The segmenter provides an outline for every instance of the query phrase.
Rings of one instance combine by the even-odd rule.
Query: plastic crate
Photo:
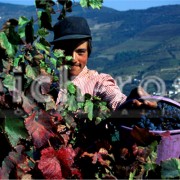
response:
[[[176,130],[172,130],[156,131],[150,131],[148,132],[152,132],[155,134],[160,134],[168,131],[170,134],[170,136],[161,136],[161,139],[159,145],[158,143],[157,152],[157,162],[159,165],[161,161],[166,160],[170,158],[180,158],[180,129]],[[131,135],[132,128],[125,126],[121,126],[120,131],[120,139],[122,139],[124,141],[131,141],[133,137]],[[152,96],[150,97],[145,97],[142,99],[149,99],[159,101],[163,101],[169,103],[170,103],[175,106],[180,108],[180,103],[168,98],[159,96]]]

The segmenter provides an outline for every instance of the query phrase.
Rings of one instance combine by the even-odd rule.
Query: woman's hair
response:
[[[74,49],[81,44],[85,42],[88,42],[88,57],[89,57],[92,51],[92,40],[88,38],[84,38],[86,39],[77,39],[65,40],[59,41],[55,43],[54,42],[53,50],[58,49],[60,49],[65,50],[65,54],[69,52],[73,52]]]

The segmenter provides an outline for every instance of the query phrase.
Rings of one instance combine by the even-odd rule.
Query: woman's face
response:
[[[73,57],[73,60],[69,71],[69,75],[72,76],[77,76],[83,69],[86,65],[87,64],[88,56],[88,41],[84,41],[86,42],[83,42],[79,44],[70,52],[68,52],[68,56],[69,55]],[[65,54],[67,55],[66,52],[65,50]]]

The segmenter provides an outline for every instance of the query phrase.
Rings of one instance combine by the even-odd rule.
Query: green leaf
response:
[[[29,21],[26,17],[22,16],[19,18],[18,24],[19,26],[23,26],[29,22]]]
[[[102,6],[103,0],[80,0],[80,5],[83,7],[92,7],[94,10],[95,8],[100,9]]]
[[[38,72],[36,67],[32,67],[29,65],[27,65],[26,68],[26,76],[30,78],[34,79],[38,76]]]
[[[50,33],[46,30],[48,29],[42,28],[38,30],[37,34],[42,37],[45,37]]]
[[[47,54],[50,54],[50,45],[44,38],[40,38],[40,41],[35,43],[35,45],[38,50],[42,50],[43,51]]]
[[[52,69],[48,67],[46,71],[48,74],[51,74]]]
[[[54,58],[50,58],[50,61],[55,68],[57,64],[57,60]]]
[[[8,55],[9,57],[13,57],[15,55],[15,51],[14,48],[11,43],[9,43],[8,39],[5,33],[4,32],[0,32],[0,48],[4,49]]]
[[[18,29],[18,33],[20,37],[21,38],[25,37],[25,25],[30,22],[26,17],[22,16],[21,16],[18,21],[18,26],[19,24]]]
[[[27,130],[25,128],[23,118],[20,117],[21,113],[20,111],[18,112],[14,111],[16,110],[10,110],[13,112],[6,111],[5,114],[5,132],[7,133],[9,141],[10,141],[13,146],[16,146],[18,143],[20,138],[22,139],[26,139],[28,136]],[[18,114],[19,112],[19,116]]]
[[[80,5],[83,7],[88,7],[88,2],[85,0],[80,0]]]
[[[51,17],[50,12],[46,11],[47,12],[41,12],[41,15],[39,19],[39,23],[41,28],[45,28],[49,30],[52,30],[52,25],[51,24],[52,20]]]
[[[64,50],[58,49],[56,49],[56,51],[55,49],[53,53],[56,58],[62,58],[66,55],[64,55]]]
[[[20,37],[21,38],[25,37],[25,27],[19,27],[18,29],[18,33]]]
[[[102,120],[102,118],[100,117],[96,117],[95,124],[98,125]]]
[[[69,96],[68,97],[67,103],[68,105],[68,110],[71,111],[76,111],[77,110],[77,106],[76,97],[77,96],[71,95]]]
[[[75,94],[76,90],[75,85],[73,83],[69,83],[67,86],[68,92],[72,93],[70,94]]]
[[[32,44],[34,40],[34,31],[33,22],[34,24],[33,20],[29,21],[25,26],[25,39],[26,43],[31,43]]]
[[[40,60],[40,68],[45,68],[46,69],[47,68],[47,64],[42,60]]]
[[[54,77],[53,75],[53,81],[55,82],[59,80],[59,77],[55,75]]]
[[[3,81],[4,86],[10,90],[8,91],[14,91],[15,89],[15,77],[9,74],[7,75],[6,75],[4,80]]]
[[[162,161],[161,164],[161,175],[162,179],[171,178],[175,178],[179,177],[180,179],[180,159],[176,158],[172,158],[165,161]]]
[[[67,56],[65,57],[66,61],[72,61],[73,59],[73,57],[71,56]]]
[[[144,168],[146,172],[146,176],[148,176],[148,173],[151,171],[155,171],[157,167],[157,164],[156,164],[152,162],[148,162],[150,163],[145,163]],[[148,158],[147,157],[147,159],[148,159]]]
[[[84,102],[79,102],[77,103],[78,109],[82,109],[84,106]]]
[[[130,180],[134,180],[136,172],[136,170],[133,171],[135,172],[130,172],[129,179]]]
[[[19,61],[24,57],[21,55],[19,55],[19,56],[15,58],[13,62],[13,66],[16,67],[19,65]]]
[[[91,121],[93,118],[93,109],[94,105],[92,101],[90,100],[86,100],[84,109],[87,114],[88,112],[88,117]]]

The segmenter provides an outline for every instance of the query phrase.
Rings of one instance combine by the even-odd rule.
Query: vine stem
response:
[[[28,158],[31,162],[35,164],[36,162],[34,159],[28,156]]]
[[[48,143],[51,148],[52,146],[49,140],[48,139]]]

